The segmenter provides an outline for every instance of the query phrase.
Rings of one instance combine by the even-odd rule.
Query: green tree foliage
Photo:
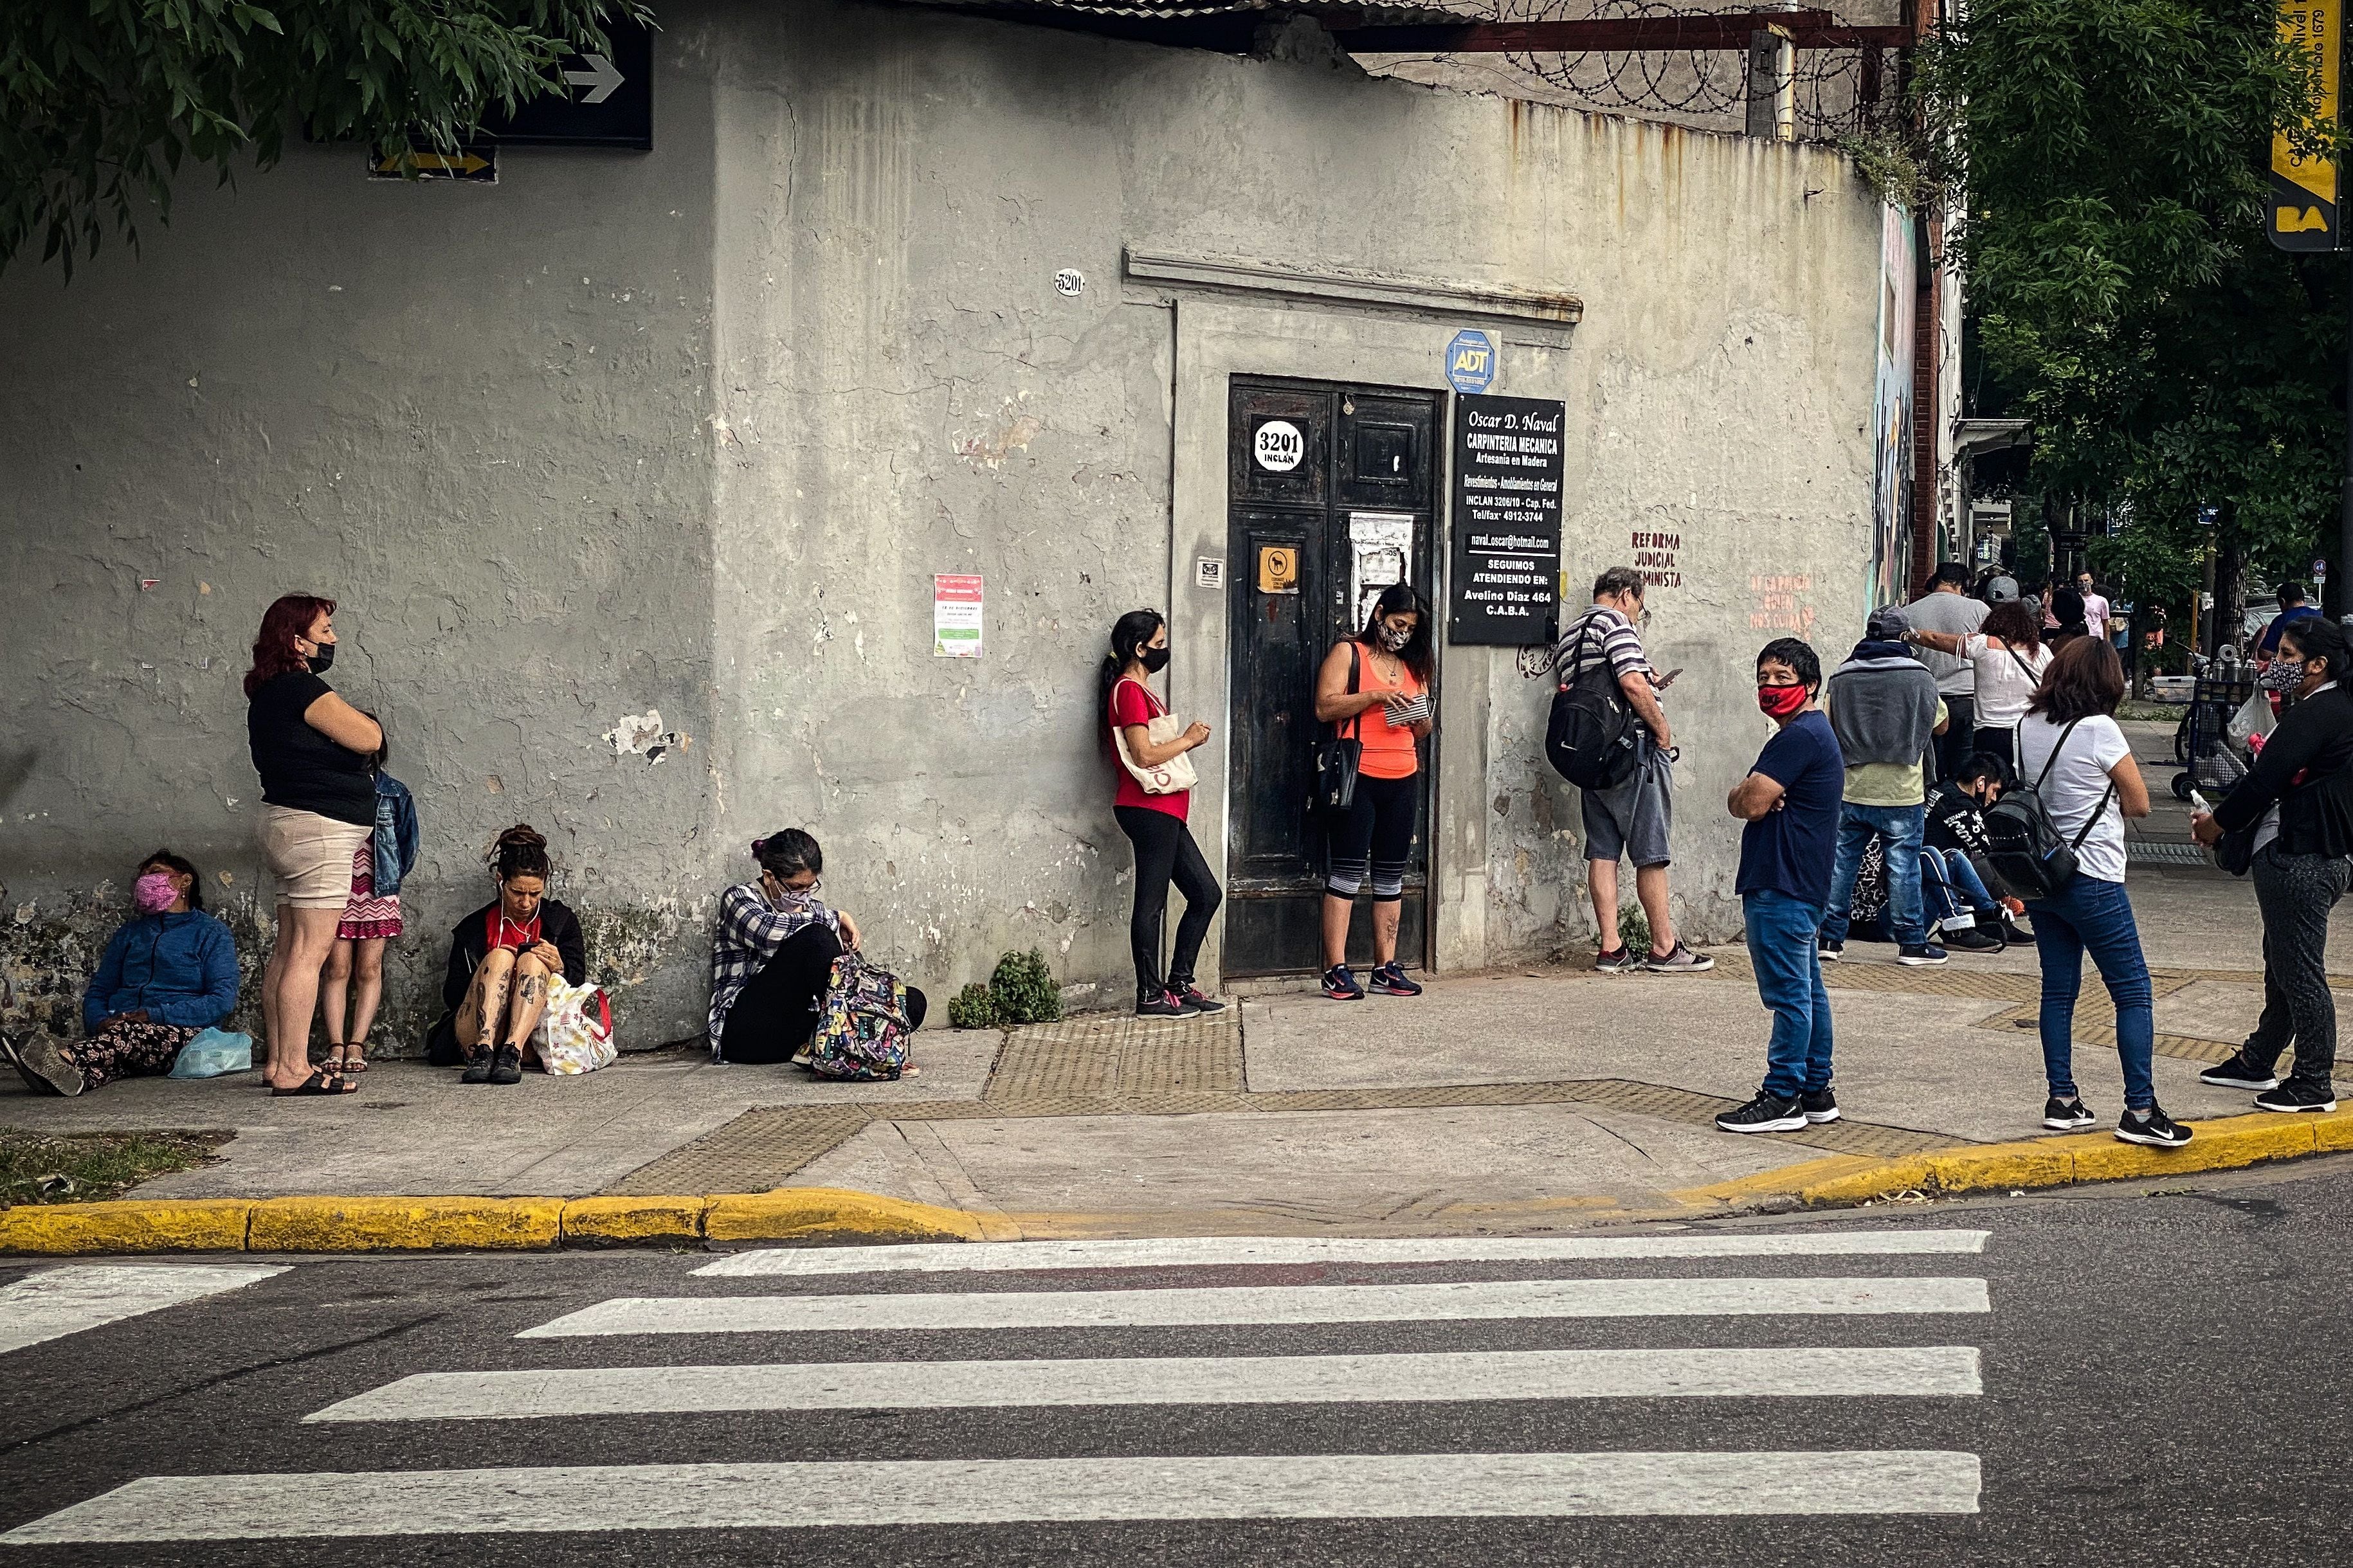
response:
[[[2199,504],[2222,509],[2221,544],[2231,557],[2277,571],[2306,561],[2336,516],[2343,453],[2347,265],[2344,258],[2288,256],[2268,245],[2263,216],[2273,131],[2286,127],[2315,150],[2337,142],[2336,130],[2303,130],[2316,85],[2308,61],[2282,45],[2274,0],[1976,0],[1924,56],[1919,79],[1931,144],[1967,211],[1957,229],[1977,342],[2010,412],[2034,420],[2033,479],[2061,503],[2131,518],[2125,533],[2093,549],[2104,573],[2128,573],[2137,595],[2177,599],[2193,587],[2206,538],[2195,522]]]
[[[607,46],[602,24],[617,16],[647,15],[635,0],[0,0],[0,268],[37,242],[70,274],[76,251],[93,255],[110,230],[134,246],[145,213],[168,222],[172,182],[185,161],[215,167],[225,184],[243,164],[263,169],[278,160],[288,134],[360,139],[392,153],[416,135],[449,149],[493,110],[506,111],[563,84],[554,72],[568,54]]]

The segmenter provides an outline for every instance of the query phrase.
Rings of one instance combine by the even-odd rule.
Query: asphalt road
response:
[[[9,1558],[30,1564],[727,1563],[2254,1563],[2341,1561],[2353,1490],[2347,1361],[2353,1160],[2142,1188],[1774,1220],[1672,1233],[1835,1249],[1791,1256],[1477,1259],[711,1277],[702,1253],[301,1261],[253,1283],[0,1352],[0,1530]],[[23,1308],[49,1265],[0,1265],[0,1346],[67,1308]],[[1984,1232],[1892,1243],[1954,1251],[1859,1250],[1858,1233]],[[290,1531],[362,1519],[390,1533],[304,1539]],[[585,1377],[403,1380],[417,1374],[535,1371]],[[872,1522],[786,1528],[807,1510]],[[1099,1518],[1100,1513],[1188,1512],[1269,1517]],[[259,1477],[172,1485],[142,1478]],[[261,1538],[184,1539],[240,1527]],[[1577,1508],[1734,1511],[1578,1513]]]

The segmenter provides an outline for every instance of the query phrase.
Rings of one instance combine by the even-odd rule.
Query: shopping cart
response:
[[[2175,797],[2187,801],[2194,788],[2211,802],[2218,801],[2246,774],[2252,758],[2231,742],[2228,733],[2229,721],[2255,691],[2255,680],[2251,673],[2223,677],[2199,676],[2176,753],[2187,765],[2171,782]]]

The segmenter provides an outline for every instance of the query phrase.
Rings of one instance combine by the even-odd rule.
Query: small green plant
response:
[[[984,1029],[1000,1026],[1001,1022],[994,995],[987,984],[976,981],[968,984],[950,1001],[948,1014],[951,1026],[958,1029]]]
[[[1008,1024],[1022,1025],[1059,1021],[1063,1015],[1060,985],[1041,951],[1034,948],[1024,953],[1006,953],[997,967],[988,984],[1002,1018]]]
[[[1640,903],[1636,902],[1629,905],[1620,911],[1620,943],[1629,950],[1637,950],[1645,956],[1655,951],[1646,914]]]
[[[1024,952],[1006,952],[987,983],[972,982],[949,1002],[950,1025],[957,1028],[1002,1027],[1056,1021],[1063,1017],[1060,985],[1040,949]]]

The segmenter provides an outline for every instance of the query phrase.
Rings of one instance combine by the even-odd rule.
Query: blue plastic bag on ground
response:
[[[207,1027],[195,1035],[178,1055],[168,1076],[179,1079],[197,1079],[249,1070],[252,1066],[252,1040],[250,1036]]]

